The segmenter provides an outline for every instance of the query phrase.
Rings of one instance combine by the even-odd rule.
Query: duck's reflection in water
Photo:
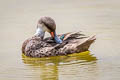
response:
[[[26,65],[28,69],[29,66],[29,70],[33,72],[28,75],[32,78],[36,79],[35,80],[39,79],[37,80],[59,80],[66,79],[65,76],[65,75],[68,76],[72,74],[72,75],[76,75],[76,74],[77,70],[79,74],[81,72],[79,72],[82,68],[81,69],[82,65],[90,65],[92,66],[93,64],[95,69],[96,65],[96,59],[97,61],[96,57],[92,56],[94,55],[91,55],[89,51],[86,51],[86,52],[72,54],[65,56],[48,57],[46,58],[30,58],[23,55],[22,54],[22,59],[25,64],[26,64],[25,67]],[[82,76],[82,75],[78,76],[77,74],[78,77],[75,77],[79,79],[79,77]],[[69,79],[72,80],[72,79],[73,78]]]

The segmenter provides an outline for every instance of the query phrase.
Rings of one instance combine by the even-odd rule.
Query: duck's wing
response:
[[[67,39],[66,42],[68,42],[68,43],[64,45],[64,46],[60,48],[60,52],[66,54],[77,53],[87,51],[92,43],[96,40],[95,35],[93,35],[93,36],[76,39],[71,40],[73,39]]]
[[[64,41],[70,39],[68,40],[72,39],[75,39],[87,37],[88,36],[86,36],[83,34],[81,34],[81,31],[77,31],[79,32],[70,32],[63,34],[58,35],[59,38]],[[47,43],[50,43],[54,45],[56,45],[52,43],[55,43],[54,39],[52,37],[48,37],[43,40]]]
[[[78,39],[88,37],[80,32],[82,31],[77,31],[79,32],[71,32],[64,34],[58,35],[63,41],[73,39]]]
[[[56,44],[53,38],[49,37],[45,38],[44,41],[44,42],[49,43],[53,46],[58,49],[59,48],[63,47],[64,46],[70,42],[80,41],[79,40],[81,41],[83,38],[83,40],[89,37],[89,36],[84,35],[81,31],[77,31],[79,32],[70,32],[63,34],[58,35],[58,36],[62,41],[63,39],[63,43],[61,44]]]
[[[86,51],[88,50],[90,46],[96,39],[95,35],[91,36],[87,36],[83,34],[80,32],[72,32],[68,33],[59,35],[60,39],[62,36],[63,42],[64,43],[56,45],[56,47],[54,48],[59,49],[60,54],[64,54],[77,53],[81,52]]]

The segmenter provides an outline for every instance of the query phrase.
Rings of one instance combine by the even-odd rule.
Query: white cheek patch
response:
[[[35,35],[37,35],[43,37],[44,37],[45,30],[44,32],[43,29],[39,28],[37,28],[37,29]]]
[[[35,35],[42,37],[44,37],[44,35],[46,31],[49,32],[51,31],[44,25],[40,24],[36,25],[40,27],[37,27],[37,29]]]
[[[41,33],[41,29],[39,28],[38,27],[35,34],[40,34]]]
[[[50,30],[45,26],[43,27],[44,31],[50,32]]]

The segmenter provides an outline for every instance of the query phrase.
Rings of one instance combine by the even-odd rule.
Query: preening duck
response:
[[[41,17],[39,21],[38,22],[36,32],[34,36],[25,40],[22,46],[22,52],[25,56],[32,57],[45,57],[54,56],[65,55],[69,54],[82,52],[87,51],[92,43],[96,40],[95,36],[86,36],[80,32],[71,32],[63,34],[57,35],[56,32],[56,25],[54,20],[50,17]],[[44,39],[44,35],[46,31],[47,32],[50,33],[51,37],[48,37]]]

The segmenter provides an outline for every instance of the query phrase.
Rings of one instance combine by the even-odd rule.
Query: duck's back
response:
[[[41,53],[46,51],[43,51],[43,48],[47,47],[51,47],[52,46],[41,39],[41,37],[35,36],[34,36],[33,37],[26,40],[24,42],[22,46],[22,53],[26,55],[27,56],[32,57],[36,57],[36,55],[38,55],[41,51]],[[39,51],[38,52],[38,50],[39,50]]]
[[[77,53],[81,52],[86,51],[88,50],[90,46],[94,41],[96,39],[95,36],[93,36],[89,37],[79,33],[80,32],[75,32],[71,33],[68,33],[60,35],[57,35],[64,41],[60,44],[55,43],[53,39],[50,37],[46,38],[43,40],[39,37],[34,36],[34,37],[28,39],[24,42],[22,47],[22,51],[26,56],[33,57],[44,57],[53,56],[64,55],[73,53]]]

